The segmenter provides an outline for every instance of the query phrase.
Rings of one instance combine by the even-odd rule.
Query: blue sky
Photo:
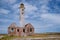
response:
[[[0,0],[0,34],[3,33],[8,33],[7,30],[7,29],[11,23],[15,22],[18,26],[19,24],[19,14],[20,12],[19,7],[21,2],[23,2],[25,6],[25,14],[24,12],[25,16],[25,23],[30,23],[34,26],[35,30],[35,33],[39,33],[52,32],[60,32],[60,0]]]

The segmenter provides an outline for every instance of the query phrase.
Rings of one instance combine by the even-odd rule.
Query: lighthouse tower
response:
[[[21,3],[20,6],[20,26],[23,27],[25,26],[24,17],[24,10],[25,8],[23,3]]]
[[[25,24],[24,17],[24,10],[25,8],[23,3],[21,3],[20,6],[20,17],[19,15],[20,21],[20,26],[22,27],[17,26],[16,23],[12,23],[8,28],[8,35],[11,36],[27,36],[35,34],[34,33],[34,27],[30,24],[32,23],[29,23]]]

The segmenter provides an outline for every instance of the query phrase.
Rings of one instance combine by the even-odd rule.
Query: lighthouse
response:
[[[23,3],[21,3],[20,6],[20,13],[19,17],[20,21],[18,22],[20,22],[20,26],[17,26],[16,23],[11,23],[13,24],[9,25],[8,30],[8,35],[11,36],[27,36],[35,34],[34,33],[34,28],[31,23],[29,23],[25,24],[24,15],[24,10],[25,8]]]
[[[21,3],[20,6],[20,18],[19,16],[20,20],[20,26],[23,27],[25,26],[24,15],[24,10],[25,8],[23,3]]]

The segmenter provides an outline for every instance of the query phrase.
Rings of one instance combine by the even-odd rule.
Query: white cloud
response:
[[[4,9],[0,9],[0,13],[5,14],[7,14],[11,11]]]
[[[40,4],[42,4],[39,9],[41,9],[38,11],[40,11],[39,15],[35,15],[38,16],[40,15],[41,18],[39,18],[50,22],[52,23],[59,24],[60,24],[60,14],[49,13],[48,10],[50,9],[47,5],[49,1],[52,1],[50,0],[39,0],[40,2]],[[58,8],[58,7],[57,6],[57,8]]]
[[[37,7],[28,3],[24,3],[25,7],[25,13],[24,11],[25,15],[25,19],[26,18],[30,17],[28,15],[36,13],[33,11],[37,11],[39,9]],[[17,4],[15,4],[11,7],[12,9],[13,11],[14,9],[14,14],[16,14],[20,13],[20,9],[19,11],[20,7],[19,9],[20,3]]]
[[[28,3],[24,3],[25,7],[25,12],[32,12],[37,10],[38,8],[35,6],[31,5]],[[19,9],[20,4],[18,3],[19,4],[14,4],[12,7],[12,9],[16,10]]]
[[[0,32],[1,31],[7,30],[7,28],[0,28]]]
[[[42,5],[40,9],[40,12],[43,13],[47,13],[49,8],[45,5]]]
[[[7,22],[11,22],[13,20],[5,19],[0,19],[0,21],[6,23]]]
[[[46,4],[49,3],[47,2],[51,0],[39,0],[40,3],[42,4]]]
[[[25,7],[25,11],[28,12],[33,12],[39,9],[35,6],[31,5],[28,3],[24,3]]]
[[[38,9],[37,7],[28,3],[24,3],[25,7],[25,12],[26,18],[30,18],[28,17],[33,18],[37,16],[33,14],[35,14],[35,11],[39,10]],[[33,17],[28,16],[30,15],[33,15]]]
[[[2,0],[2,1],[7,3],[9,4],[13,4],[18,0]]]
[[[49,8],[48,8],[47,4],[48,6],[48,2],[51,0],[40,0],[40,5],[41,5],[39,9],[40,9],[40,13],[47,13]]]
[[[27,15],[25,15],[25,18],[29,18],[29,16]]]
[[[60,23],[60,18],[59,14],[53,14],[45,13],[47,14],[43,14],[42,13],[41,18],[49,21],[53,23],[57,23],[55,24]]]
[[[20,4],[18,3],[19,4],[14,4],[11,8],[13,9],[11,10],[15,10],[19,9]]]
[[[37,7],[26,2],[24,2],[25,8],[25,14],[26,14],[25,18],[26,18],[30,17],[28,15],[30,14],[34,16],[31,18],[38,17],[40,16],[42,19],[50,21],[54,23],[60,23],[59,19],[60,20],[59,16],[60,17],[60,16],[56,15],[57,14],[48,14],[49,12],[48,13],[49,8],[47,6],[49,0],[40,0],[40,3],[43,5],[39,8],[41,9],[39,10],[38,9]],[[19,3],[14,5],[13,4],[12,9],[15,11],[13,12],[17,14],[18,12],[19,14],[19,9],[18,11],[20,4]],[[35,13],[34,11],[38,11],[36,10],[40,11],[41,13],[37,12],[36,14]],[[40,14],[36,15],[38,13]]]

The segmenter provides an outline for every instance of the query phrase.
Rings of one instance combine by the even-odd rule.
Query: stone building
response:
[[[17,24],[13,23],[8,27],[8,35],[11,36],[27,36],[35,34],[34,33],[34,27],[29,23],[24,26],[26,27],[19,27],[15,25]]]
[[[25,24],[24,21],[24,10],[25,8],[23,3],[21,3],[20,6],[20,22],[21,26],[18,26],[14,23],[11,24],[8,28],[8,35],[11,36],[27,36],[35,34],[34,33],[34,28],[31,23]]]

